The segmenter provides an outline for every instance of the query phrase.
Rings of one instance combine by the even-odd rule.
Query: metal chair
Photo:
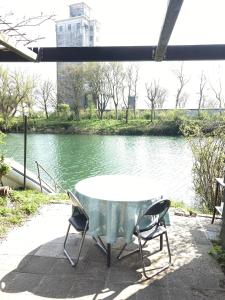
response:
[[[212,219],[211,224],[213,224],[215,219],[215,217],[217,213],[221,216],[222,216],[223,210],[223,206],[224,204],[223,199],[219,199],[219,197],[220,189],[225,188],[225,175],[224,178],[216,178],[216,189],[215,194],[214,207]]]
[[[125,244],[117,257],[119,260],[137,252],[140,252],[141,261],[144,275],[147,279],[149,279],[161,272],[167,268],[171,265],[171,255],[168,238],[167,231],[165,224],[164,217],[168,210],[170,206],[170,200],[166,199],[160,199],[153,204],[146,210],[144,214],[139,217],[136,225],[135,226],[133,234],[138,238],[139,247],[133,251],[127,254],[122,256],[122,254],[127,245]],[[148,276],[146,272],[147,272],[144,260],[143,249],[147,242],[154,239],[158,237],[160,238],[160,249],[150,254],[152,255],[162,250],[163,248],[163,236],[165,235],[169,259],[169,263],[163,267],[157,272],[151,276]],[[143,228],[141,224],[146,216],[151,217],[151,221],[149,225]],[[145,242],[142,244],[142,240]],[[151,260],[150,263],[151,266]]]
[[[73,206],[73,210],[72,215],[69,219],[69,224],[64,242],[64,252],[66,256],[70,262],[73,267],[74,267],[78,264],[81,252],[85,237],[87,230],[88,232],[89,224],[89,218],[81,204],[74,194],[70,191],[67,192],[67,193],[72,202]],[[74,260],[71,258],[66,249],[66,244],[71,225],[76,229],[76,231],[83,233],[82,234],[82,238],[79,246],[78,255],[76,259]]]

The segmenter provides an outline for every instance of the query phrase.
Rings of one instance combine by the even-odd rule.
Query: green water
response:
[[[177,200],[182,200],[187,203],[192,203],[194,198],[192,187],[192,154],[187,144],[183,138],[166,137],[132,136],[104,136],[44,134],[28,134],[27,167],[31,170],[36,172],[36,168],[35,159],[49,171],[49,172],[65,189],[69,188],[73,188],[75,183],[82,179],[90,176],[108,174],[129,174],[149,176],[160,181],[165,191],[167,196]],[[23,134],[8,134],[6,138],[6,144],[1,147],[7,157],[11,157],[23,164]]]

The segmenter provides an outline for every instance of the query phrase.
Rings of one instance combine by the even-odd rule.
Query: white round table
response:
[[[149,178],[145,177],[124,175],[105,175],[87,178],[78,182],[75,186],[75,194],[83,206],[89,217],[89,234],[94,237],[105,236],[106,241],[108,246],[115,242],[118,237],[123,237],[126,243],[128,243],[132,241],[133,230],[139,216],[143,214],[145,211],[153,202],[161,197],[160,187],[156,182],[152,183]],[[145,220],[149,223],[151,220]]]
[[[153,201],[161,197],[160,188],[156,182],[153,183],[149,178],[145,177],[125,175],[105,175],[87,178],[78,182],[75,186],[75,193],[89,216],[89,233],[94,236],[100,235],[105,236],[108,243],[112,243],[115,242],[117,237],[123,236],[128,244],[132,239],[133,230],[139,215],[143,213],[151,205]]]

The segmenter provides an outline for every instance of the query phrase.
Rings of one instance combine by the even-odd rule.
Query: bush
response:
[[[3,176],[7,175],[10,171],[11,169],[9,165],[5,162],[3,154],[0,159],[0,182],[3,187],[2,178]]]
[[[62,103],[58,105],[57,110],[60,118],[61,117],[67,117],[69,115],[70,111],[70,106],[68,104]]]
[[[193,183],[196,195],[200,205],[203,210],[210,211],[212,212],[214,207],[215,191],[215,178],[224,176],[224,163],[225,155],[224,151],[225,147],[225,136],[223,127],[219,127],[210,133],[210,135],[204,133],[202,127],[194,123],[190,123],[182,127],[181,129],[183,133],[187,138],[192,150],[194,158],[193,169]],[[222,194],[219,195],[222,197]]]

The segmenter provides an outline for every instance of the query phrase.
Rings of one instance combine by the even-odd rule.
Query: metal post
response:
[[[26,188],[26,166],[27,150],[27,117],[25,114],[24,119],[24,191]]]

